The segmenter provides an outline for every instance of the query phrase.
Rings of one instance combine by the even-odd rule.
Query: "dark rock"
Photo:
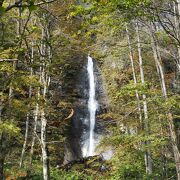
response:
[[[71,98],[73,96],[74,115],[73,116],[71,120],[68,136],[66,143],[66,150],[65,154],[64,163],[65,164],[71,161],[82,158],[82,154],[81,149],[82,143],[88,138],[89,138],[88,134],[84,132],[87,132],[89,128],[89,120],[88,122],[89,116],[88,110],[89,88],[89,83],[87,69],[87,57],[80,57],[78,58],[80,59],[76,58],[76,64],[73,65],[72,69],[74,69],[69,75],[71,78],[71,82],[68,87],[67,86],[64,90],[66,94],[70,94]],[[107,107],[107,98],[103,84],[103,82],[100,71],[98,67],[98,63],[94,60],[94,70],[96,86],[96,99],[98,103],[98,109],[95,115],[99,115],[105,111],[106,111]],[[100,121],[97,117],[95,130],[96,136],[103,134],[103,129],[102,121]],[[79,64],[79,68],[77,68],[77,64]]]
[[[98,170],[99,171],[100,170],[104,171],[108,169],[104,163],[105,163],[105,162],[101,156],[97,155],[98,156],[94,156],[83,158],[79,158],[81,159],[74,160],[64,165],[60,166],[59,166],[56,168],[62,169],[68,171],[72,169],[77,166],[78,169],[85,168],[91,168],[95,167],[97,171]]]

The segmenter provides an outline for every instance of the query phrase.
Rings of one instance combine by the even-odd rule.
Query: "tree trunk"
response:
[[[44,180],[48,180],[50,179],[49,164],[49,158],[48,154],[47,139],[47,120],[45,116],[44,106],[43,108],[42,106],[41,113],[41,145],[42,151],[43,169],[43,178]],[[41,46],[41,52],[43,56],[42,59],[43,60],[42,67],[42,71],[40,77],[41,75],[41,81],[43,84],[43,97],[44,101],[46,98],[46,94],[48,90],[49,80],[48,72],[46,71],[46,67],[49,62],[48,62],[47,61],[45,65],[45,57],[46,53],[48,53],[47,55],[48,61],[52,60],[51,59],[51,51],[49,51],[49,45],[42,43]],[[49,33],[48,26],[47,24],[44,28],[42,25],[42,40],[47,36],[46,38],[48,39]],[[45,33],[46,31],[46,35]]]
[[[29,125],[29,116],[30,116],[28,112],[26,119],[26,126],[25,133],[25,137],[22,150],[20,160],[19,167],[22,168],[24,155],[26,150],[27,141],[28,137]]]
[[[27,113],[26,120],[26,124],[25,137],[23,146],[21,154],[20,162],[19,164],[20,168],[21,168],[23,164],[23,160],[27,144],[28,135],[29,129],[29,123],[30,113]],[[31,56],[31,62],[33,62],[34,56],[34,50],[33,46],[34,44],[32,41]],[[32,94],[32,88],[30,85],[29,90],[29,98],[31,98]],[[30,75],[32,78],[33,72],[33,70],[31,66],[30,71]]]
[[[44,110],[42,110],[41,115],[41,144],[42,152],[43,168],[43,178],[44,180],[48,180],[50,179],[49,176],[49,162],[48,155],[47,142],[46,144],[47,139],[46,135],[47,123],[47,119],[46,121]]]
[[[129,55],[131,63],[132,73],[135,86],[137,84],[137,80],[135,71],[134,64],[133,53],[130,40],[129,31],[126,25],[126,31],[128,43],[129,51],[130,54]],[[141,108],[139,95],[137,89],[136,91],[137,106],[138,107],[139,117],[140,123],[142,123],[142,117]]]
[[[138,49],[139,63],[140,72],[141,82],[143,84],[145,84],[144,73],[143,67],[142,54],[140,40],[139,29],[138,22],[136,26],[137,42]],[[143,94],[143,102],[144,118],[144,126],[145,132],[148,136],[149,132],[149,128],[148,115],[148,110],[147,105],[146,96],[147,95]],[[149,151],[148,149],[145,153],[145,159],[146,173],[148,174],[152,174],[152,161],[151,156]],[[150,144],[146,141],[145,144],[146,145]]]
[[[36,138],[37,124],[38,117],[39,113],[39,105],[37,102],[34,114],[34,124],[33,135],[31,147],[30,154],[29,170],[30,171],[31,171],[33,158],[34,151],[34,147]],[[39,92],[38,93],[39,95]]]
[[[173,117],[171,113],[168,113],[168,119],[170,134],[171,140],[173,151],[175,162],[177,175],[177,179],[180,180],[180,153],[178,147],[177,138],[174,125],[173,121]]]
[[[47,120],[45,116],[44,108],[42,108],[41,113],[41,146],[42,152],[43,168],[43,178],[44,180],[48,180],[50,179],[49,168],[49,160],[48,156],[47,139],[46,133],[47,129]],[[41,78],[44,84],[43,95],[44,100],[46,97],[47,88],[47,84],[45,80],[45,74],[43,69],[42,73],[42,77]]]
[[[159,50],[159,48],[155,40],[155,38],[153,33],[153,29],[151,26],[151,42],[154,58],[155,62],[157,65],[158,71],[160,78],[160,82],[163,96],[166,98],[167,98],[167,92],[166,87],[164,74],[161,60],[161,56]]]

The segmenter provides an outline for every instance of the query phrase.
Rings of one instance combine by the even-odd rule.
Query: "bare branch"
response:
[[[29,7],[32,5],[30,4],[22,4],[22,0],[19,0],[17,1],[13,4],[9,5],[5,10],[6,12],[14,8]],[[44,1],[34,4],[34,6],[40,6],[46,4],[52,3],[58,0],[46,0],[48,1]]]

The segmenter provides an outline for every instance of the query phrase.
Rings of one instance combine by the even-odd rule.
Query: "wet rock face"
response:
[[[88,110],[89,88],[89,82],[87,68],[87,57],[82,58],[84,59],[79,59],[80,64],[81,62],[81,66],[76,73],[76,74],[73,79],[73,84],[71,85],[75,88],[73,88],[72,93],[74,96],[74,103],[73,101],[74,109],[74,114],[72,118],[69,131],[69,135],[67,144],[65,156],[64,163],[77,159],[82,158],[82,154],[81,149],[83,141],[89,137],[87,132],[89,131],[89,114]],[[107,107],[107,99],[105,91],[103,85],[101,74],[96,61],[94,59],[94,71],[96,87],[96,100],[98,103],[98,109],[96,113],[96,115],[98,115],[105,111]],[[98,135],[103,134],[103,126],[97,118],[96,121],[95,133]]]
[[[70,127],[69,142],[70,149],[72,153],[72,160],[77,159],[80,157],[81,157],[81,148],[80,141],[83,130],[85,128],[83,122],[83,121],[86,117],[88,113],[87,105],[88,97],[88,79],[86,71],[85,63],[84,61],[84,65],[82,69],[80,69],[77,75],[77,77],[74,81],[74,90],[73,90],[76,95],[76,97],[74,101],[74,115],[71,121]]]

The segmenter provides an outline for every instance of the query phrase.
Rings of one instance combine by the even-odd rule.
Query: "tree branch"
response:
[[[22,4],[22,0],[19,0],[17,1],[13,4],[9,5],[5,10],[6,12],[14,8],[26,7],[30,7],[31,5],[32,4]],[[32,5],[37,6],[40,6],[46,4],[52,3],[58,0],[46,0],[48,1],[43,1]],[[1,1],[0,3],[1,5]]]

